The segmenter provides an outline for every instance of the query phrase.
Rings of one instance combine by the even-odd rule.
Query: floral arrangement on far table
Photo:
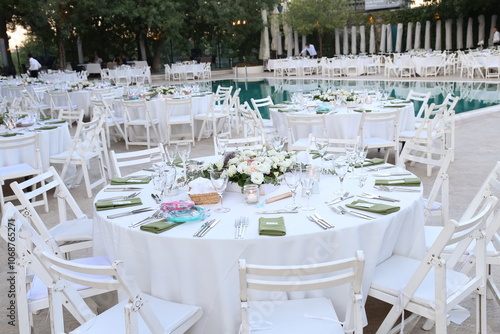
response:
[[[319,100],[323,102],[327,102],[336,101],[338,97],[344,103],[348,101],[355,101],[356,99],[356,94],[353,92],[348,92],[344,90],[340,89],[335,91],[328,89],[328,90],[319,94],[317,94],[313,96],[313,100]]]
[[[151,89],[151,91],[157,94],[162,95],[172,95],[175,93],[176,89],[176,87],[171,85],[169,86],[164,85],[156,87],[155,87]]]
[[[210,170],[226,171],[229,181],[238,184],[241,188],[246,184],[269,184],[280,185],[280,178],[287,169],[296,163],[297,159],[296,153],[284,151],[278,152],[274,150],[270,150],[264,153],[258,152],[251,150],[245,150],[228,153],[217,163],[208,165],[203,167],[203,177],[210,178]]]

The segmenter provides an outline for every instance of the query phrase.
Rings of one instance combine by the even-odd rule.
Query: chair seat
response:
[[[437,210],[441,210],[442,208],[442,204],[439,202],[434,202],[431,207],[430,210],[432,211]],[[428,201],[428,199],[424,198],[424,207],[427,207]]]
[[[395,296],[399,296],[400,292],[407,284],[416,271],[421,261],[398,255],[393,255],[376,267],[372,282],[371,289],[381,291]],[[434,276],[434,269],[431,269],[420,285],[417,289],[412,299],[421,304],[434,308],[435,293]],[[447,269],[446,276],[446,295],[449,296],[469,282],[469,277],[461,273]]]
[[[157,124],[160,122],[156,119],[152,119],[149,121],[145,119],[135,119],[133,120],[125,122],[128,124],[126,125],[143,125],[141,126],[153,124]]]
[[[266,301],[255,301],[249,302],[249,321],[251,327],[253,319],[258,319],[259,322],[264,321],[268,321],[272,323],[272,328],[268,330],[262,331],[262,333],[270,334],[274,333],[279,334],[302,334],[306,333],[323,334],[345,334],[344,330],[340,323],[337,323],[338,319],[337,315],[330,300],[326,298],[323,297],[319,298],[315,298],[292,300],[287,300],[274,302]],[[315,317],[330,319],[313,319],[305,318],[305,314]],[[264,311],[269,309],[269,304],[271,304],[272,312]]]
[[[6,166],[0,167],[0,180],[3,179],[3,176],[10,176],[14,174],[19,175],[36,171],[36,169],[30,165],[26,163],[22,163],[20,164],[13,165],[9,166]]]
[[[70,105],[72,106],[64,105],[60,105],[58,106],[54,106],[53,109],[55,110],[66,109],[64,110],[69,109],[75,110],[79,107],[76,105]]]
[[[147,301],[165,329],[165,333],[171,333],[182,325],[187,326],[184,322],[192,318],[189,323],[189,327],[182,327],[186,330],[201,317],[202,311],[200,307],[170,302],[144,294],[143,296]],[[79,333],[126,333],[124,315],[124,306],[127,301],[122,301],[95,318],[85,323],[70,333],[76,334]],[[138,316],[138,333],[150,333],[142,317]]]
[[[290,146],[292,150],[298,150],[296,149],[306,150],[308,146],[309,143],[308,138],[299,138],[299,139],[292,143]]]
[[[396,145],[391,141],[385,138],[375,137],[366,137],[365,140],[365,144],[369,146],[374,145],[375,145],[378,147],[380,147],[382,145],[392,146]]]
[[[170,116],[169,121],[169,123],[190,123],[191,121],[191,116],[189,115],[181,115],[177,116]]]
[[[41,300],[48,297],[48,291],[46,285],[35,275],[32,282],[30,291],[28,291],[27,295],[27,299],[31,301]],[[76,259],[71,261],[72,262],[78,263],[86,265],[110,265],[111,263],[107,256],[95,256],[97,257],[92,257]],[[88,289],[88,287],[80,284],[72,283],[73,287],[78,291]],[[79,275],[89,277],[94,277],[91,275],[77,274]],[[95,276],[97,278],[105,279],[103,276]]]
[[[195,116],[195,119],[199,120],[203,120],[205,119],[210,120],[213,118],[219,119],[220,118],[224,118],[228,117],[228,114],[225,113],[215,112],[212,114],[206,114],[208,113],[203,114],[199,114]]]
[[[54,155],[50,157],[50,161],[53,163],[57,163],[57,162],[61,163],[65,163],[67,157],[69,153],[68,151],[64,151],[64,152]],[[91,159],[99,156],[99,152],[93,152],[88,151],[84,152],[84,159],[87,161]],[[79,160],[82,158],[78,152],[74,151],[73,152],[71,159],[74,160]]]
[[[119,124],[123,124],[125,120],[124,117],[119,116],[115,116],[113,120],[113,117],[108,117],[106,121],[109,125]]]
[[[414,138],[416,134],[416,131],[410,130],[408,131],[404,131],[399,133],[400,141],[402,141],[402,138]],[[441,133],[437,132],[431,132],[431,135],[432,139],[436,139],[441,137]],[[427,139],[427,131],[421,131],[419,135],[419,139]]]
[[[58,243],[92,240],[93,220],[85,218],[83,219],[78,219],[66,221],[61,223],[50,229],[50,232],[56,242]]]

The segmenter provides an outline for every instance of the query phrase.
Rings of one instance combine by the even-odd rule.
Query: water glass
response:
[[[228,181],[228,177],[226,173],[225,172],[215,171],[211,171],[210,174],[210,178],[213,186],[215,190],[218,194],[220,199],[221,206],[213,211],[220,213],[226,213],[230,211],[230,209],[226,207],[223,206],[223,193],[225,190],[227,186]]]
[[[335,159],[333,163],[334,165],[334,169],[336,174],[339,178],[340,184],[340,190],[335,193],[343,196],[344,192],[343,187],[343,182],[349,168],[349,165],[345,157],[340,157],[336,159]]]
[[[284,174],[284,179],[292,194],[292,203],[286,205],[286,208],[292,210],[297,208],[301,206],[296,204],[296,192],[301,179],[301,166],[300,168],[299,164],[288,169]]]
[[[315,210],[315,207],[311,206],[310,203],[310,197],[312,190],[313,187],[316,181],[316,179],[311,175],[305,174],[307,175],[302,175],[302,177],[300,181],[303,189],[305,191],[307,198],[307,205],[302,207],[301,209],[305,211],[310,211]]]
[[[166,157],[168,161],[168,165],[173,166],[174,166],[174,162],[177,155],[177,147],[169,144],[165,144],[164,146],[165,154],[166,152]]]
[[[216,135],[216,143],[217,151],[223,155],[224,156],[228,145],[229,143],[229,134],[227,133],[221,133]]]

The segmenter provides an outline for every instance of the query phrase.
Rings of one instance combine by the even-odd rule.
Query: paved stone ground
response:
[[[456,150],[456,157],[449,170],[450,182],[450,217],[458,220],[477,190],[500,157],[500,150],[495,138],[500,128],[500,113],[499,108],[490,113],[483,113],[469,112],[467,116],[474,117],[458,117],[457,123]],[[18,332],[17,327],[10,326],[7,322],[7,307],[9,302],[6,263],[7,263],[6,246],[4,242],[0,242],[0,286],[0,333],[9,334]],[[375,333],[376,329],[385,316],[390,306],[376,300],[368,298],[366,307],[369,324],[365,329],[365,333]],[[452,324],[449,327],[449,333],[475,333],[475,300],[470,298],[460,305],[467,308],[473,315],[461,325]],[[488,300],[488,333],[500,333],[500,306],[493,300]],[[91,216],[93,211],[92,200],[85,197],[85,188],[81,186],[71,190],[83,210]],[[35,333],[50,333],[48,313],[43,311],[35,317]],[[192,152],[192,157],[204,156],[209,152],[213,152],[213,141],[208,138],[197,143]],[[435,174],[430,178],[425,177],[425,170],[419,167],[409,169],[421,178],[427,190],[431,187]],[[112,143],[111,149],[121,152],[125,151],[124,142]],[[56,217],[50,213],[43,216],[50,224],[54,224]],[[494,268],[495,282],[500,285],[500,268]],[[104,308],[110,298],[100,298],[96,302]],[[411,332],[417,334],[428,333],[420,328],[421,323]],[[76,321],[72,320],[67,323],[68,330],[76,326]],[[155,76],[154,83],[162,83],[162,77]],[[229,75],[215,75],[214,78],[226,76],[233,78]],[[384,79],[380,76],[374,79]],[[267,72],[264,76],[271,76]],[[51,206],[55,205],[52,200]]]

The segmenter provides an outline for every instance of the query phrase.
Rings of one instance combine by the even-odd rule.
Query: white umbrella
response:
[[[287,57],[288,57],[292,56],[293,42],[293,31],[291,25],[287,22],[285,21],[283,24],[283,30],[285,38],[285,42],[284,47],[286,49],[287,53]]]
[[[340,39],[340,29],[336,28],[335,31],[335,53],[336,55],[340,55],[341,54]]]
[[[473,41],[473,20],[471,16],[468,20],[467,32],[466,39],[466,48],[471,48],[474,46]]]
[[[441,20],[438,20],[436,23],[436,37],[435,46],[435,50],[440,50],[442,49],[441,44],[442,46],[442,41],[441,24]]]
[[[445,22],[445,34],[446,38],[445,45],[446,45],[445,49],[448,50],[452,49],[452,19],[447,19]]]
[[[279,15],[279,13],[276,7],[275,7],[270,17],[270,27],[272,40],[271,41],[271,50],[273,50],[277,51],[278,49],[278,40],[280,37]]]
[[[489,39],[492,40],[493,38],[493,33],[494,35],[493,28],[496,27],[497,17],[497,16],[495,13],[493,16],[492,14],[491,21],[491,26],[490,35]]]
[[[421,48],[421,23],[419,22],[416,23],[415,34],[414,49],[417,50]]]
[[[463,47],[463,20],[464,19],[460,18],[456,20],[457,27],[457,31],[456,40],[457,38],[456,44],[456,48],[458,49],[462,49]]]
[[[387,50],[390,54],[391,53],[394,51],[392,37],[392,26],[389,24],[387,24],[387,30],[386,28],[387,34]]]
[[[297,31],[294,31],[294,44],[295,54],[301,53],[299,52],[303,49],[299,49],[299,35]]]
[[[363,26],[360,26],[360,53],[366,53],[366,45],[365,30],[365,26],[361,25]]]
[[[260,47],[259,54],[259,59],[263,60],[267,60],[270,59],[270,50],[269,37],[269,33],[267,25],[267,10],[262,9],[261,12],[264,27],[261,33]]]
[[[374,25],[371,25],[370,30],[370,35],[369,48],[369,52],[370,54],[374,54],[376,53],[375,38],[375,32]]]
[[[426,21],[425,32],[424,48],[427,50],[429,50],[431,49],[430,32],[430,21]]]
[[[396,44],[395,51],[399,54],[402,50],[403,25],[402,23],[398,23],[397,28]]]
[[[406,48],[405,50],[408,51],[412,49],[413,47],[412,35],[413,33],[413,22],[408,22],[407,31]]]
[[[306,40],[306,36],[304,35],[302,35],[302,49],[304,49],[307,41]]]
[[[343,49],[343,54],[348,54],[349,52],[349,51],[348,44],[349,46],[348,39],[348,29],[346,25],[344,28]]]
[[[484,15],[480,15],[478,18],[479,23],[478,32],[478,44],[483,45],[485,44],[485,19]]]
[[[357,54],[357,28],[356,26],[352,26],[351,29],[351,52],[353,55]]]
[[[386,25],[381,25],[381,33],[380,48],[380,52],[385,53],[386,51],[386,31]]]

